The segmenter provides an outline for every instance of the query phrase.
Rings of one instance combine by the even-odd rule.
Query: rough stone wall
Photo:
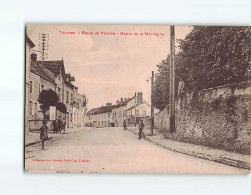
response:
[[[166,130],[166,136],[175,140],[197,144],[237,152],[244,154],[250,154],[251,121],[250,117],[251,107],[251,88],[250,83],[245,83],[244,87],[234,86],[225,86],[187,93],[182,94],[176,101],[176,130],[173,134],[169,132],[169,120],[168,107],[166,108],[155,116],[155,124],[157,128]]]

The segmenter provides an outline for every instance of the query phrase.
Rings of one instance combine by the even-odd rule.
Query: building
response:
[[[27,110],[28,116],[27,120],[29,125],[29,129],[32,130],[38,129],[41,127],[43,118],[44,117],[39,104],[38,100],[39,94],[42,90],[46,90],[50,89],[56,92],[59,98],[60,102],[65,104],[67,109],[66,113],[56,112],[56,115],[61,117],[66,120],[66,127],[79,127],[84,126],[84,118],[86,111],[86,99],[85,95],[80,95],[78,92],[78,88],[74,84],[75,78],[69,74],[65,74],[64,62],[63,60],[51,61],[37,61],[37,54],[32,53],[29,59],[29,63],[30,67],[28,80],[29,84],[29,92],[27,100],[28,100],[28,106]],[[49,115],[49,111],[46,111],[46,116]],[[49,121],[49,127],[52,121]]]
[[[142,119],[145,125],[150,125],[150,121],[151,111],[150,105],[145,101],[143,100],[143,96],[142,92],[138,92],[136,95],[131,98],[126,98],[124,99],[122,98],[116,102],[116,105],[108,105],[97,108],[91,109],[91,110],[87,112],[85,122],[86,120],[86,126],[102,127],[111,126],[117,126],[115,127],[123,126],[125,120],[127,124],[132,126],[136,124],[139,124],[139,120]]]
[[[37,63],[37,55],[35,54],[31,54],[30,71],[29,79],[30,83],[30,91],[28,101],[29,99],[29,116],[28,114],[29,122],[29,126],[31,130],[38,129],[42,124],[43,117],[44,117],[42,112],[40,108],[40,105],[38,101],[39,94],[41,91],[50,89],[54,91],[55,91],[56,87],[55,78],[52,72],[49,73],[49,70],[46,70]]]
[[[106,104],[108,105],[97,108],[92,109],[86,113],[85,122],[86,120],[86,126],[101,127],[114,126],[114,123],[112,115],[112,111],[115,106],[116,105]]]
[[[135,121],[136,119],[136,124],[139,124],[139,120],[142,120],[145,125],[150,125],[151,123],[151,108],[149,104],[147,102],[143,101],[144,102],[140,102],[133,106],[127,109],[127,118],[126,118],[128,126],[129,125],[135,125]]]
[[[29,124],[28,120],[29,110],[29,102],[30,84],[29,75],[30,71],[31,51],[31,49],[36,46],[35,45],[30,39],[26,34],[26,37],[25,42],[26,42],[25,46],[26,54],[25,58],[26,62],[25,71],[25,135],[26,133],[26,136],[29,131]]]

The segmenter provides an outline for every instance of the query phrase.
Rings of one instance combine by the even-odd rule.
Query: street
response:
[[[247,170],[244,170],[202,159],[174,152],[155,145],[143,139],[139,140],[136,135],[128,131],[124,131],[122,127],[116,127],[96,128],[84,127],[81,131],[68,134],[63,134],[45,142],[45,146],[46,150],[41,150],[41,144],[37,144],[26,148],[25,167],[26,171],[35,172],[37,171],[42,172],[70,172],[93,173],[190,173],[194,174],[199,173],[208,174],[212,173],[223,174],[238,174],[243,173]]]

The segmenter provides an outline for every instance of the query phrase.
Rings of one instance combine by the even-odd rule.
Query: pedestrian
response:
[[[65,133],[66,123],[65,118],[63,118],[62,124],[62,128],[64,131],[64,135]]]
[[[62,125],[62,121],[60,116],[59,115],[58,124],[58,130],[60,133],[61,135]]]
[[[58,131],[58,123],[57,116],[53,122],[53,125],[54,133],[57,133]]]
[[[124,130],[127,130],[127,126],[126,121],[125,119],[123,123],[124,127]]]
[[[139,133],[139,138],[137,139],[141,139],[142,136],[145,140],[146,139],[145,135],[143,131],[144,127],[144,124],[142,120],[140,120],[139,125],[139,130],[138,135]]]
[[[44,146],[44,142],[47,138],[48,140],[48,131],[47,120],[45,119],[43,119],[42,124],[40,135],[40,139],[42,142],[42,150],[45,150]]]

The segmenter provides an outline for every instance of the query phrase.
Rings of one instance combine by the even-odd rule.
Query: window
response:
[[[38,108],[37,103],[36,101],[34,104],[34,115],[37,115],[38,111],[37,113],[37,106]]]
[[[33,103],[32,101],[29,101],[29,114],[32,115],[32,111]]]
[[[30,93],[32,93],[33,89],[33,81],[30,81]]]
[[[146,110],[143,110],[142,113],[142,115],[147,115],[147,114]]]
[[[70,92],[66,91],[66,103],[69,103],[69,93]]]

